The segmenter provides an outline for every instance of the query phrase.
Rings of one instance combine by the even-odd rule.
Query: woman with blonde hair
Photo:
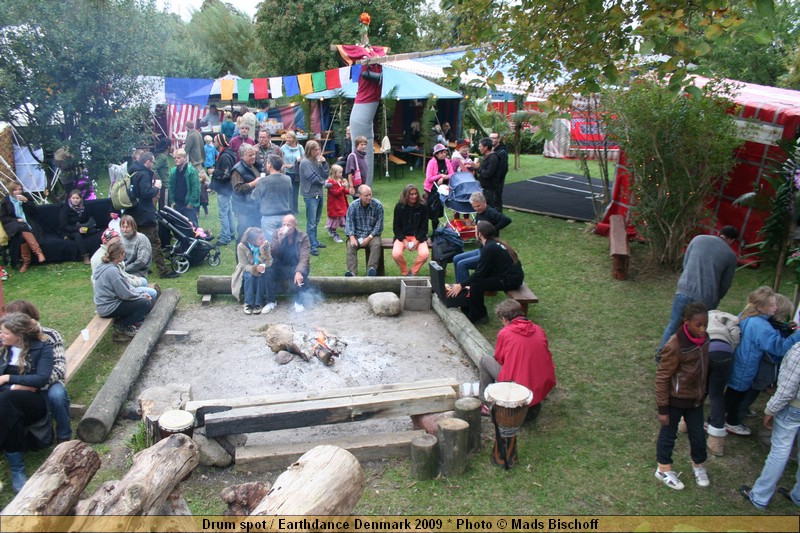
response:
[[[38,322],[25,314],[17,312],[8,314],[0,319],[0,341],[3,345],[0,349],[0,447],[5,449],[11,472],[12,486],[15,492],[19,491],[26,482],[22,452],[28,448],[28,441],[25,428],[39,421],[48,415],[47,391],[54,364],[52,345],[46,341]],[[52,438],[52,428],[50,427],[50,435],[41,442],[42,447],[49,445]]]
[[[318,142],[311,140],[306,143],[305,150],[305,157],[299,163],[299,174],[301,191],[306,207],[307,231],[311,246],[311,255],[319,255],[318,248],[326,248],[325,244],[319,242],[317,236],[317,227],[321,218],[322,210],[324,201],[323,196],[323,187],[328,178],[329,166],[321,152]]]
[[[776,363],[780,361],[789,349],[800,340],[800,329],[785,338],[770,324],[769,320],[777,311],[777,301],[775,292],[770,287],[762,286],[749,294],[747,304],[740,316],[741,340],[734,353],[733,365],[725,396],[726,419],[725,428],[728,433],[745,436],[752,434],[750,428],[742,424],[741,413],[741,406],[758,372],[761,359],[766,356]]]
[[[285,142],[281,147],[281,151],[284,163],[283,169],[284,173],[290,177],[292,182],[292,211],[296,216],[299,212],[299,192],[300,188],[299,169],[299,164],[305,155],[305,150],[303,146],[298,143],[297,134],[293,131],[289,130],[284,133]]]

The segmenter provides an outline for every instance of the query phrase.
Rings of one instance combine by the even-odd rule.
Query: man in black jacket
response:
[[[478,180],[483,190],[488,205],[499,210],[501,209],[499,196],[498,194],[501,176],[501,163],[499,155],[493,151],[493,145],[491,139],[487,137],[482,139],[479,144],[479,151],[482,156],[481,162],[478,171]]]
[[[211,187],[217,194],[218,209],[221,228],[217,245],[228,245],[234,238],[234,217],[231,205],[231,199],[233,192],[231,183],[230,174],[237,161],[237,156],[229,146],[229,141],[224,134],[217,134],[214,139],[214,143],[219,153],[214,168],[212,176]]]
[[[147,237],[152,247],[153,259],[160,277],[166,279],[179,277],[180,276],[165,264],[158,228],[158,222],[156,216],[155,199],[159,197],[162,184],[161,180],[156,178],[153,170],[155,159],[153,152],[144,152],[137,161],[132,164],[130,169],[132,189],[134,194],[138,201],[136,206],[125,210],[125,214],[132,215],[138,227],[138,231]]]
[[[503,201],[502,203],[504,185],[507,173],[509,168],[508,161],[509,154],[506,146],[497,132],[492,132],[489,137],[492,141],[493,145],[493,151],[498,155],[500,163],[499,170],[500,174],[498,192],[498,202],[497,209],[502,212]]]

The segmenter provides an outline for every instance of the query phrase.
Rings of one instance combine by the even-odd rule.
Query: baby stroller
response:
[[[220,251],[218,247],[210,242],[213,238],[210,232],[197,227],[186,217],[171,207],[164,207],[157,212],[157,217],[159,224],[169,229],[175,240],[169,250],[166,258],[171,264],[173,270],[180,274],[187,272],[191,266],[199,264],[205,259],[210,266],[217,267],[220,263]]]
[[[475,213],[470,203],[470,196],[475,192],[483,192],[479,183],[470,172],[456,172],[450,176],[449,185],[439,187],[440,198],[444,207],[444,215],[448,226],[458,233],[462,240],[466,242],[474,240],[476,236],[476,229],[474,220],[469,216]]]

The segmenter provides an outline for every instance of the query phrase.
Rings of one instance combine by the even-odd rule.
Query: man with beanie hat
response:
[[[219,133],[214,138],[214,143],[219,153],[212,176],[211,187],[217,194],[219,216],[221,227],[217,245],[228,245],[234,238],[234,218],[231,203],[233,191],[231,183],[231,171],[237,161],[236,153],[230,148],[228,139],[226,135]]]

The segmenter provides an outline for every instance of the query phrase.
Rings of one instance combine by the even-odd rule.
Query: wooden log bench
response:
[[[609,243],[612,265],[612,278],[619,280],[626,280],[628,276],[630,250],[625,222],[622,215],[611,215],[610,220]]]
[[[189,401],[185,409],[194,414],[198,425],[205,426],[205,434],[212,438],[247,433],[299,428],[317,425],[360,421],[448,411],[453,410],[458,396],[459,383],[455,379],[447,378],[404,383],[398,383],[235,398]],[[366,461],[389,457],[409,457],[411,452],[410,442],[422,431],[403,431],[399,432],[349,436],[324,441],[348,450],[361,460]],[[248,470],[257,471],[275,470],[286,466],[319,442],[304,442],[292,443],[283,442],[276,444],[238,447],[235,452],[236,464],[246,464]]]
[[[527,316],[528,310],[528,305],[534,303],[534,304],[539,302],[538,298],[524,282],[521,286],[516,289],[505,291],[507,297],[516,301],[519,302],[526,317]]]
[[[67,367],[64,382],[68,383],[83,364],[106,333],[111,327],[113,323],[113,319],[109,318],[103,318],[96,314],[85,328],[88,333],[88,339],[84,339],[82,331],[65,351],[65,355]]]

